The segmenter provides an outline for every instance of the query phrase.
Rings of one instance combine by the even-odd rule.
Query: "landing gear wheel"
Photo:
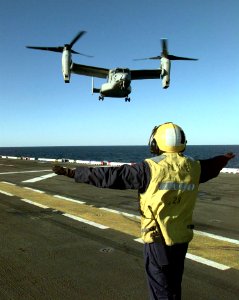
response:
[[[130,98],[128,97],[126,97],[125,100],[126,103],[127,101],[130,102]]]
[[[104,97],[103,96],[99,96],[99,101],[103,100],[102,101],[104,100]]]

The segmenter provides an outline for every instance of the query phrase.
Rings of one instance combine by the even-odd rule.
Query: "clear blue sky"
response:
[[[180,0],[165,1],[157,0],[67,0],[36,0],[8,1],[0,0],[0,57],[1,61],[0,82],[0,147],[9,146],[99,145],[146,145],[153,126],[170,120],[184,128],[189,145],[212,144],[238,144],[239,116],[239,17],[239,0]],[[172,61],[171,84],[169,89],[163,91],[160,80],[141,80],[132,82],[131,103],[125,103],[124,99],[105,98],[104,102],[98,101],[98,94],[91,95],[91,77],[72,75],[70,84],[64,84],[61,71],[61,54],[27,49],[25,45],[48,46],[59,46],[70,41],[79,30],[86,30],[87,34],[73,47],[77,51],[93,55],[93,59],[74,55],[73,62],[109,68],[126,67],[133,69],[159,68],[159,61],[132,61],[136,58],[160,55],[160,38],[168,38],[170,54],[199,58],[199,61]],[[105,81],[95,78],[95,86],[99,86]]]

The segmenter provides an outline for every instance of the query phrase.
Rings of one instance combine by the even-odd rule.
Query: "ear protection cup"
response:
[[[155,139],[154,140],[154,136],[156,132],[159,127],[160,126],[155,126],[152,131],[149,141],[148,146],[149,144],[150,150],[150,151],[152,154],[159,155],[160,153],[160,151],[157,145],[157,143]]]
[[[187,141],[186,140],[185,134],[181,127],[171,122],[167,122],[158,126],[155,126],[152,131],[149,141],[150,152],[156,155],[159,155],[164,152],[172,153],[174,152],[178,153],[179,152],[183,152],[185,149]]]
[[[160,152],[155,139],[152,139],[151,143],[150,144],[150,151],[152,154],[159,155]]]

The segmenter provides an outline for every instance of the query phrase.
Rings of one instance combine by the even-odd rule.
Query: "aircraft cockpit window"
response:
[[[113,70],[113,73],[128,73],[131,71],[127,68],[117,68]]]

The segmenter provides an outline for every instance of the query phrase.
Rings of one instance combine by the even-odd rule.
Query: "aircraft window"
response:
[[[124,68],[117,68],[115,69],[114,69],[112,73],[118,73],[116,72],[125,73],[129,73],[129,69],[128,68],[122,69]]]

